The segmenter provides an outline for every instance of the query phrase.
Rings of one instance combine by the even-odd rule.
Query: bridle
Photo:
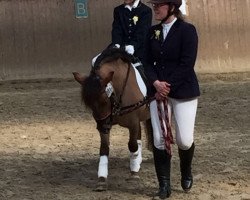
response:
[[[126,88],[131,69],[131,67],[132,67],[130,63],[128,63],[128,68],[127,70],[125,79],[124,79],[121,92],[119,96],[117,96],[115,91],[112,85],[112,82],[109,82],[106,87],[105,85],[105,90],[101,91],[106,93],[106,94],[110,101],[110,111],[106,113],[105,113],[104,117],[100,118],[96,118],[96,114],[93,113],[93,116],[97,123],[97,128],[100,132],[104,133],[108,133],[111,128],[114,116],[121,116],[125,114],[127,114],[139,108],[153,100],[155,98],[151,98],[145,97],[141,100],[138,102],[126,106],[122,106],[122,98],[124,94],[125,88]]]

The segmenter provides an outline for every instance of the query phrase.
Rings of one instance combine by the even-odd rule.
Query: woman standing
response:
[[[160,23],[152,27],[149,32],[146,44],[146,51],[144,63],[146,74],[150,82],[149,95],[157,98],[150,103],[150,110],[153,129],[154,143],[153,151],[154,155],[155,168],[159,184],[159,191],[154,199],[164,199],[169,197],[171,193],[170,175],[171,155],[170,145],[173,141],[170,126],[172,115],[175,121],[176,141],[180,159],[181,181],[181,185],[184,191],[188,191],[192,188],[193,180],[191,169],[191,165],[194,152],[194,142],[193,138],[195,121],[198,99],[197,99],[200,94],[198,82],[194,69],[197,54],[198,40],[196,29],[192,24],[185,22],[179,9],[181,5],[181,0],[150,0],[154,11],[155,17]]]

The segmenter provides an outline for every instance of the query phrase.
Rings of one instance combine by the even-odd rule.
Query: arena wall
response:
[[[88,18],[76,18],[75,11],[75,0],[0,0],[0,81],[22,79],[61,78],[70,78],[72,71],[79,71],[85,73],[89,72],[92,57],[98,53],[110,43],[110,36],[112,20],[112,12],[114,7],[123,1],[103,0],[88,0]],[[199,51],[196,69],[199,74],[204,74],[208,73],[212,74],[244,72],[250,72],[250,0],[187,0],[188,12],[187,20],[196,25],[199,36]]]
[[[199,50],[198,61],[196,67],[197,71],[201,73],[221,73],[250,72],[250,0],[188,0],[189,9],[190,13],[189,18],[196,25],[199,35]]]

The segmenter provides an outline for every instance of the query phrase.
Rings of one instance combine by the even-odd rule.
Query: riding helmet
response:
[[[178,8],[181,6],[182,2],[182,0],[151,0],[147,3],[157,4],[168,3],[172,3]]]

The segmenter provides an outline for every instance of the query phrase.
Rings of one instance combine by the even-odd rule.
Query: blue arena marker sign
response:
[[[76,18],[87,18],[88,16],[87,4],[87,0],[75,0],[75,12]]]

